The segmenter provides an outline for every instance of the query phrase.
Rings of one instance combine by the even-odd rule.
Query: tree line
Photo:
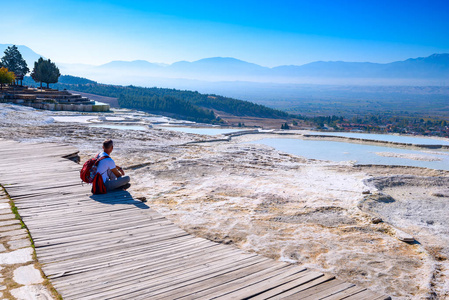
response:
[[[191,121],[206,123],[219,123],[220,119],[216,117],[213,111],[202,108],[180,99],[170,96],[158,96],[154,95],[150,97],[146,96],[130,96],[126,92],[119,95],[118,102],[120,107],[144,110],[154,112],[171,113]]]
[[[24,77],[30,71],[26,63],[16,45],[8,46],[4,53],[4,55],[0,61],[0,86],[3,87],[3,84],[10,84],[14,83],[18,86],[19,82],[22,86]],[[39,82],[42,89],[42,83],[46,83],[48,88],[50,83],[57,83],[60,73],[56,64],[49,59],[47,60],[41,57],[34,63],[34,67],[30,74],[32,79],[36,82]]]
[[[61,82],[53,86],[60,89],[68,89],[88,93],[118,98],[119,104],[122,107],[158,112],[166,112],[180,115],[187,119],[199,122],[214,123],[220,122],[219,118],[216,117],[214,111],[218,111],[228,113],[237,116],[249,116],[265,118],[288,118],[290,115],[282,111],[269,108],[265,106],[246,101],[210,94],[202,94],[196,91],[190,91],[162,88],[148,88],[132,86],[122,86],[99,84],[93,81],[71,76],[66,76]],[[80,85],[79,81],[85,81]]]

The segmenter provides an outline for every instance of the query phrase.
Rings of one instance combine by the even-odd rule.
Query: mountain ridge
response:
[[[404,60],[399,61],[395,61],[387,63],[380,63],[364,61],[365,62],[344,61],[340,60],[334,61],[330,60],[330,61],[323,60],[315,61],[299,65],[292,64],[275,66],[273,67],[268,67],[246,61],[232,57],[208,57],[193,61],[188,61],[184,60],[175,62],[171,64],[165,64],[152,62],[145,60],[134,60],[130,61],[120,60],[115,60],[108,63],[97,66],[96,67],[107,65],[114,62],[133,63],[139,62],[152,64],[157,65],[163,67],[167,67],[181,63],[186,63],[193,64],[198,63],[211,62],[242,63],[256,66],[267,69],[274,69],[284,67],[301,67],[318,64],[345,64],[376,65],[387,65],[396,63],[426,61],[437,58],[443,59],[447,64],[449,61],[449,53],[435,53],[428,56],[424,57],[409,58]]]
[[[410,58],[402,61],[396,61],[388,63],[358,62],[332,61],[318,61],[300,65],[284,65],[273,67],[267,67],[230,57],[217,57],[205,58],[191,62],[187,61],[181,61],[165,66],[161,66],[144,60],[127,62],[121,61],[121,67],[125,71],[128,69],[138,70],[142,72],[149,71],[150,67],[155,70],[159,71],[159,76],[178,76],[193,79],[200,79],[200,75],[219,80],[232,76],[269,77],[285,78],[292,77],[352,78],[449,78],[449,53],[441,53],[439,54],[433,54],[427,57]],[[96,67],[106,69],[111,66],[110,63]],[[236,77],[236,80],[241,80],[241,78]]]
[[[169,64],[154,63],[146,60],[135,60],[131,61],[117,60],[96,66],[92,65],[58,63],[62,74],[67,74],[92,78],[98,81],[117,82],[119,78],[131,80],[137,80],[141,85],[145,78],[150,81],[154,78],[175,78],[189,80],[218,81],[239,81],[285,83],[292,83],[337,82],[337,84],[344,82],[353,82],[354,80],[379,82],[388,85],[392,79],[402,80],[402,82],[416,85],[416,82],[434,82],[438,85],[449,85],[449,53],[435,53],[425,57],[419,57],[386,63],[362,62],[330,61],[316,61],[301,65],[283,65],[272,67],[268,67],[231,57],[212,57],[191,61],[180,61]],[[26,46],[18,46],[31,69],[34,62],[29,60],[36,59],[41,56]],[[9,44],[0,44],[0,51],[4,50]]]

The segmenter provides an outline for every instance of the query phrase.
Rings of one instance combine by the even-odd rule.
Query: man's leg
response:
[[[111,180],[107,180],[105,183],[106,188],[108,192],[121,187],[125,185],[130,182],[130,177],[128,176],[123,176],[116,179]]]

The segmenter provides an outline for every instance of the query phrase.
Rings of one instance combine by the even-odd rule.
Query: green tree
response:
[[[29,72],[29,69],[26,62],[23,58],[17,47],[18,46],[12,45],[14,46],[10,46],[4,51],[4,55],[1,61],[1,65],[6,68],[11,72],[15,73],[15,78],[22,80],[25,75]]]
[[[15,75],[14,73],[9,71],[7,68],[3,67],[1,67],[0,70],[0,89],[2,89],[4,84],[9,84],[15,81]]]
[[[59,78],[60,74],[58,67],[49,59],[45,60],[41,57],[34,63],[34,67],[31,76],[34,81],[40,83],[40,87],[42,88],[42,83],[46,83],[48,89],[50,83],[57,83]]]

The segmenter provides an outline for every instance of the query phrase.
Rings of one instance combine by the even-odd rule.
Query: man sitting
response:
[[[97,173],[100,173],[102,175],[103,181],[108,192],[118,188],[125,190],[130,187],[129,180],[130,182],[130,177],[125,175],[125,173],[121,167],[117,166],[112,158],[110,158],[110,154],[113,150],[113,140],[108,139],[103,142],[103,152],[99,154],[99,158],[105,156],[109,156],[108,158],[105,158],[98,162]]]

